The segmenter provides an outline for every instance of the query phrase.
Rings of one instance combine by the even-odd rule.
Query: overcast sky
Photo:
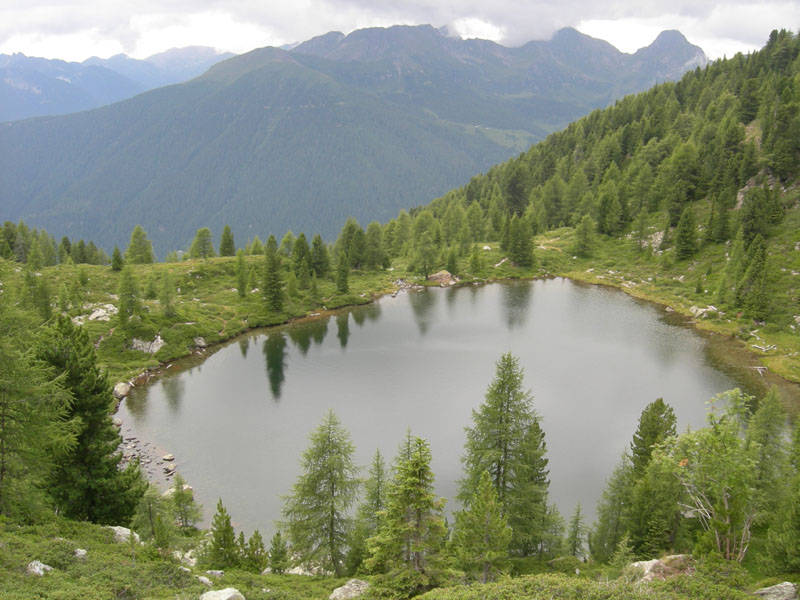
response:
[[[556,30],[570,25],[594,37],[607,40],[625,53],[649,44],[662,29],[678,29],[712,59],[760,48],[773,28],[799,29],[800,25],[800,0],[787,1],[703,0],[501,0],[1,0],[0,5],[0,53],[22,52],[27,55],[80,61],[91,56],[107,57],[121,52],[140,59],[173,47],[203,45],[238,53],[265,46],[299,42],[335,29],[346,33],[363,27],[414,24],[446,25],[461,36],[491,39],[507,46],[517,46],[534,39],[548,39]]]

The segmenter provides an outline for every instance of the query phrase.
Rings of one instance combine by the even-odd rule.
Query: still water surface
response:
[[[287,494],[300,471],[298,458],[307,445],[307,435],[332,408],[353,437],[358,464],[367,466],[377,448],[390,461],[408,428],[431,443],[437,490],[454,510],[465,426],[471,425],[471,411],[480,405],[500,354],[510,351],[519,358],[545,432],[550,464],[551,496],[567,518],[579,501],[590,519],[605,482],[631,438],[643,407],[660,396],[675,408],[679,430],[704,425],[707,399],[738,384],[707,359],[704,340],[693,330],[667,323],[662,308],[637,301],[618,291],[555,279],[406,293],[332,316],[246,335],[220,349],[199,365],[175,365],[175,372],[134,393],[119,409],[126,433],[175,454],[179,472],[194,486],[208,523],[220,496],[237,526],[249,532],[258,527],[268,540],[280,515],[281,495]]]

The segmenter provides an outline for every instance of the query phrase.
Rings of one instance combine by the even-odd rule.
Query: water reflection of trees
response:
[[[408,296],[416,322],[421,334],[426,334],[433,320],[432,310],[436,302],[436,293],[427,289],[409,293]]]
[[[246,359],[250,343],[251,337],[247,336],[248,337],[241,337],[238,341],[238,343],[242,357]]]
[[[272,396],[275,401],[279,401],[281,396],[282,388],[285,379],[286,361],[286,339],[283,332],[276,332],[268,335],[263,344],[262,350],[265,358],[266,368],[266,372]]]
[[[526,320],[532,294],[533,286],[530,282],[522,282],[501,286],[502,293],[501,297],[503,310],[506,317],[506,323],[509,330],[522,326]]]
[[[179,412],[182,399],[184,395],[185,384],[183,378],[176,374],[161,380],[161,384],[168,408],[173,415]]]
[[[362,326],[367,320],[374,322],[379,319],[381,313],[381,309],[379,305],[375,303],[352,310],[351,313],[354,321],[358,326]]]
[[[349,328],[349,311],[336,316],[337,334],[338,340],[339,338],[341,348],[345,348],[347,345],[350,333]]]
[[[328,329],[328,324],[327,320],[320,319],[294,324],[286,329],[288,336],[304,357],[307,353],[312,343],[319,344],[323,341]]]

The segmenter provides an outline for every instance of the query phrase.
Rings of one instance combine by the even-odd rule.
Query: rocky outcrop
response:
[[[246,600],[244,596],[235,588],[225,588],[225,589],[206,592],[200,596],[200,600]]]
[[[77,559],[82,560],[86,558],[87,554],[87,550],[80,548],[76,548],[73,552],[73,556]]]
[[[636,577],[637,581],[645,583],[656,579],[661,580],[680,574],[694,572],[694,566],[693,559],[687,555],[672,555],[661,558],[645,561],[634,562],[627,567],[626,571],[638,572]]]
[[[155,354],[167,343],[157,334],[153,341],[149,342],[135,338],[132,339],[131,345],[131,349],[141,351],[150,354]]]
[[[350,579],[345,585],[334,590],[329,597],[329,600],[347,600],[358,597],[365,593],[369,587],[369,583],[365,581],[356,579]]]
[[[136,542],[141,544],[139,535],[127,528],[120,526],[108,526],[108,529],[114,530],[114,541],[118,543],[128,543],[130,539],[131,534],[133,535]]]
[[[451,286],[455,284],[457,280],[449,271],[443,270],[429,276],[428,279],[430,281],[438,282],[441,287]]]
[[[26,569],[26,573],[30,575],[43,576],[46,572],[54,570],[52,569],[54,568],[38,560],[34,560],[27,565]]]
[[[131,388],[131,384],[124,382],[118,382],[114,387],[113,391],[113,395],[116,399],[121,400],[127,396],[130,392]]]
[[[793,584],[789,582],[784,582],[779,584],[753,592],[753,595],[765,600],[797,600],[798,596],[797,587]]]

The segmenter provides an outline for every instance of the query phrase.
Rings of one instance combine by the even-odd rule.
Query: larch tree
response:
[[[495,377],[487,389],[484,403],[472,413],[473,426],[466,429],[467,439],[463,458],[465,477],[459,483],[459,500],[466,504],[476,492],[482,472],[488,471],[504,514],[510,519],[513,531],[512,550],[519,554],[532,553],[538,534],[532,529],[546,511],[548,486],[545,454],[544,435],[539,426],[539,419],[532,406],[532,395],[523,388],[523,372],[518,359],[507,353],[497,361]]]
[[[237,292],[240,298],[245,298],[247,294],[248,275],[248,271],[245,260],[245,250],[239,249],[236,255],[235,272],[237,283]]]
[[[367,539],[376,535],[382,524],[386,504],[387,488],[389,484],[387,468],[381,450],[376,450],[365,481],[363,498],[357,509],[356,518],[349,542],[349,549],[347,557],[347,569],[350,574],[355,573],[360,567],[367,554]]]
[[[354,448],[350,435],[333,412],[329,410],[321,423],[310,435],[308,448],[303,452],[300,462],[303,471],[292,488],[291,494],[285,497],[282,514],[293,552],[302,564],[315,564],[341,577],[348,536],[352,523],[348,513],[356,498],[359,486],[358,469],[353,460]]]
[[[105,524],[128,523],[146,486],[136,462],[123,470],[119,468],[121,455],[116,451],[122,439],[112,422],[110,409],[113,403],[112,387],[106,375],[98,366],[96,353],[85,330],[73,324],[68,317],[59,317],[57,321],[44,332],[38,344],[37,357],[50,366],[61,378],[61,384],[72,396],[67,417],[76,423],[76,443],[69,453],[58,458],[48,480],[48,489],[60,513],[71,518]]]
[[[487,471],[481,473],[477,488],[468,506],[456,514],[456,521],[452,544],[454,556],[463,570],[485,583],[492,580],[497,572],[501,572],[508,564],[508,550],[512,532],[500,505],[495,488]]]
[[[584,547],[587,531],[583,517],[580,503],[578,503],[570,519],[567,532],[566,542],[566,550],[569,555],[581,558],[584,553]]]
[[[139,287],[130,265],[127,265],[122,269],[118,285],[118,315],[120,324],[124,326],[132,316],[139,313],[141,304],[139,293]]]
[[[189,257],[195,259],[200,258],[204,259],[216,256],[216,253],[213,246],[212,234],[209,228],[204,227],[197,230],[196,234],[191,244],[189,252]]]
[[[152,245],[141,225],[136,225],[132,231],[128,247],[125,254],[125,258],[128,263],[135,264],[149,264],[155,262],[155,257],[152,249]]]

